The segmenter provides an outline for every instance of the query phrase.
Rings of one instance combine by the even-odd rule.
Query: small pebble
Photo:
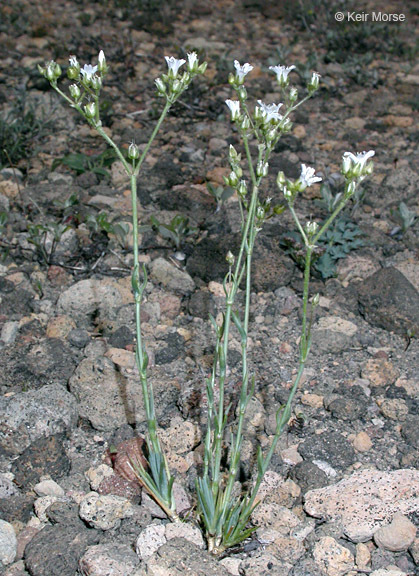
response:
[[[416,536],[416,527],[407,517],[400,513],[396,513],[391,523],[378,529],[374,534],[375,543],[380,547],[393,552],[399,552],[407,550],[414,541]]]

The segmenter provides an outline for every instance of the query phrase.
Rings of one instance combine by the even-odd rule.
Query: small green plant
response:
[[[163,238],[168,239],[176,250],[180,251],[183,243],[187,237],[196,233],[197,229],[189,225],[189,218],[179,214],[172,218],[169,224],[165,224],[159,221],[157,217],[153,215],[150,218],[151,226],[143,226],[142,230],[153,228],[152,229]]]
[[[108,218],[108,214],[104,212],[100,212],[99,214],[95,215],[90,214],[86,220],[86,224],[91,232],[96,233],[104,232],[108,235],[114,235],[122,248],[126,248],[128,244],[128,238],[130,231],[130,226],[125,222],[121,221],[114,223],[109,222]]]
[[[60,241],[62,236],[70,227],[63,223],[50,223],[46,225],[40,224],[32,224],[28,226],[28,242],[32,244],[36,247],[39,256],[44,263],[49,266],[52,262],[52,258],[57,245]]]
[[[242,153],[230,146],[228,155],[231,174],[224,181],[237,195],[241,219],[241,235],[240,248],[235,256],[226,246],[226,273],[223,283],[226,304],[218,322],[211,318],[216,340],[212,371],[205,383],[208,409],[207,426],[204,442],[203,464],[196,480],[198,516],[206,536],[209,551],[216,556],[247,538],[257,529],[251,522],[252,513],[257,505],[258,492],[276,449],[279,439],[291,416],[293,400],[300,382],[311,346],[311,327],[314,308],[319,304],[319,296],[315,295],[309,304],[310,269],[317,246],[353,197],[360,183],[372,172],[374,151],[355,154],[346,151],[343,158],[344,191],[326,220],[320,225],[310,220],[301,223],[294,208],[298,196],[306,189],[322,180],[311,167],[302,164],[300,176],[294,180],[288,179],[282,171],[278,173],[276,181],[285,203],[274,205],[270,197],[262,197],[261,191],[269,171],[269,160],[280,138],[292,129],[291,117],[294,111],[315,94],[319,86],[319,74],[312,72],[305,95],[299,99],[297,89],[290,84],[289,75],[296,66],[271,66],[284,98],[284,103],[265,103],[259,99],[251,112],[244,78],[254,68],[248,63],[242,65],[236,60],[228,80],[237,97],[226,102],[241,143]],[[279,406],[276,415],[276,426],[271,445],[264,452],[260,446],[257,451],[257,471],[253,484],[237,493],[235,486],[239,471],[244,432],[246,410],[255,390],[255,379],[251,371],[248,354],[252,266],[256,239],[267,220],[284,211],[286,206],[289,210],[303,243],[304,270],[301,335],[299,345],[298,371],[284,406]],[[71,56],[67,76],[75,82],[69,87],[69,97],[58,86],[62,68],[54,61],[39,69],[59,94],[88,121],[116,153],[131,183],[133,257],[132,286],[135,304],[136,334],[136,359],[142,390],[147,423],[147,465],[132,461],[131,465],[140,483],[161,507],[171,521],[180,521],[173,493],[174,479],[160,441],[155,411],[153,386],[148,377],[148,357],[143,341],[140,315],[143,294],[147,284],[147,272],[145,266],[140,274],[138,237],[137,182],[143,162],[170,108],[188,87],[195,76],[205,72],[206,63],[200,64],[196,53],[187,54],[187,60],[166,57],[168,72],[155,81],[158,93],[166,102],[148,142],[141,154],[134,142],[128,147],[128,160],[103,129],[100,117],[99,96],[108,67],[102,50],[96,66],[86,64],[82,69],[75,56]],[[242,382],[236,417],[231,428],[228,419],[231,405],[226,405],[230,336],[234,325],[240,337],[241,351]],[[162,225],[155,217],[154,224],[179,248],[187,227],[187,219],[178,215],[170,225]],[[244,305],[239,307],[237,294],[244,284]],[[180,69],[185,63],[187,68],[181,74]],[[107,219],[101,225],[109,228]]]
[[[216,201],[216,213],[219,212],[225,201],[229,199],[234,193],[234,189],[230,187],[216,186],[207,181],[206,186],[208,191]]]
[[[1,212],[0,213],[0,235],[2,235],[5,228],[6,228],[8,220],[8,216],[7,212],[3,211]]]
[[[417,215],[415,211],[409,209],[407,205],[402,201],[399,205],[396,213],[393,213],[393,215],[398,222],[400,222],[401,230],[402,233],[405,233],[409,228],[413,226],[417,218]]]
[[[110,179],[109,169],[118,158],[114,150],[107,149],[99,154],[89,156],[82,153],[71,153],[59,159],[55,159],[52,165],[52,170],[55,170],[58,166],[62,165],[74,170],[79,174],[82,174],[88,172],[92,172],[100,176]]]
[[[9,165],[15,165],[20,161],[27,158],[31,155],[35,144],[49,128],[50,124],[46,118],[37,116],[34,106],[26,104],[26,91],[20,91],[13,100],[13,104],[6,114],[0,115],[0,168]]]

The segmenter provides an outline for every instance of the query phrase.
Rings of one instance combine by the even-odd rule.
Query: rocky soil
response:
[[[419,320],[418,273],[417,118],[417,7],[414,2],[383,3],[382,13],[405,13],[405,22],[336,22],[334,15],[341,3],[314,1],[217,0],[211,3],[111,0],[101,3],[21,0],[0,7],[0,249],[0,572],[6,576],[173,576],[177,575],[312,576],[399,576],[416,574],[419,559],[418,434],[418,346]],[[336,194],[342,152],[375,149],[375,174],[364,184],[365,195],[347,216],[362,234],[362,243],[338,260],[332,274],[313,273],[311,291],[320,293],[320,303],[313,327],[313,347],[288,428],[281,439],[252,519],[257,528],[254,538],[216,560],[207,553],[199,527],[192,521],[174,526],[125,471],[128,457],[141,453],[144,413],[134,355],[134,315],[130,276],[132,261],[129,236],[130,198],[120,165],[105,155],[105,144],[64,104],[40,76],[36,66],[54,57],[65,68],[69,54],[76,54],[81,62],[93,62],[102,48],[111,67],[103,96],[105,129],[125,148],[134,139],[141,148],[150,136],[159,110],[152,81],[165,69],[164,55],[180,57],[193,48],[208,61],[208,70],[173,109],[148,158],[138,192],[142,224],[149,224],[151,214],[166,224],[179,213],[188,219],[189,232],[177,248],[149,227],[141,232],[141,260],[150,272],[142,317],[162,436],[176,480],[177,507],[186,517],[195,506],[193,485],[201,462],[205,414],[204,379],[210,370],[215,341],[208,316],[222,313],[226,250],[237,250],[239,227],[238,201],[231,196],[218,211],[206,184],[222,186],[229,143],[239,145],[224,102],[231,94],[227,80],[234,58],[255,65],[248,84],[252,100],[280,101],[269,65],[297,65],[292,79],[302,93],[311,69],[322,74],[322,88],[295,116],[293,132],[280,141],[272,166],[271,186],[262,193],[282,201],[274,179],[279,169],[294,179],[304,162],[317,168]],[[285,401],[295,373],[301,317],[302,273],[287,235],[294,227],[286,212],[265,226],[256,251],[251,309],[250,358],[257,385],[247,419],[240,478],[250,483],[258,444],[269,446],[279,405]],[[239,336],[234,332],[228,377],[228,399],[236,406],[241,373]],[[318,186],[298,203],[299,215],[322,220],[327,215]],[[78,171],[67,166],[69,153],[77,154]],[[377,6],[358,3],[356,11],[371,13]],[[400,218],[401,201],[410,213],[410,223]]]

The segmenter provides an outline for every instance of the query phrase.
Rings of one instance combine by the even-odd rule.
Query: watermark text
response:
[[[347,21],[348,22],[404,22],[406,19],[406,15],[402,13],[374,12],[361,12],[339,11],[335,13],[335,20],[339,22]]]

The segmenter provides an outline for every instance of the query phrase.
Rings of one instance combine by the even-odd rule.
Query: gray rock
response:
[[[321,461],[325,462],[331,466],[339,469],[344,470],[354,463],[355,459],[355,451],[351,445],[342,435],[337,432],[326,432],[319,435],[314,435],[309,438],[299,445],[298,450],[302,457],[306,460],[317,461]]]
[[[23,561],[21,560],[17,562],[16,562],[8,567],[3,574],[3,576],[30,576],[28,572],[25,570],[25,566]]]
[[[25,548],[25,563],[27,568],[32,576],[74,576],[78,568],[78,562],[88,546],[98,543],[100,535],[97,531],[87,529],[81,522],[77,525],[65,526],[58,524],[54,526],[47,526],[35,535]]]
[[[417,291],[404,275],[395,268],[389,267],[378,271],[366,279],[358,289],[360,312],[370,324],[404,335],[409,332],[413,334],[419,334],[419,295]]]
[[[19,327],[19,321],[12,321],[10,322],[6,322],[3,326],[0,339],[2,340],[5,345],[9,345],[13,343],[16,339],[18,333]]]
[[[108,576],[112,573],[112,576],[139,576],[143,573],[138,556],[135,553],[128,545],[119,543],[104,544],[89,547],[84,554],[79,563],[80,572],[85,576]]]
[[[166,533],[165,535],[166,529],[164,525],[157,524],[153,524],[143,529],[139,535],[136,542],[136,551],[138,555],[142,560],[146,560],[150,557],[162,546],[167,542]]]
[[[371,539],[374,533],[382,525],[386,523],[398,512],[406,515],[419,512],[419,498],[417,494],[417,488],[419,481],[419,471],[406,469],[402,469],[391,472],[383,472],[375,470],[364,470],[356,472],[349,477],[332,486],[310,491],[305,496],[305,509],[308,514],[315,517],[336,520],[340,518],[345,535],[354,542],[365,542]]]
[[[81,500],[79,508],[79,514],[81,518],[97,529],[104,530],[108,530],[119,527],[121,519],[129,517],[133,515],[134,509],[131,503],[128,499],[113,495],[101,495],[95,492],[91,492]]]
[[[116,429],[128,423],[134,423],[144,418],[143,404],[140,386],[137,377],[127,378],[118,370],[110,359],[101,357],[84,359],[80,364],[69,382],[69,388],[77,399],[80,417],[86,418],[96,430],[109,431]]]
[[[323,537],[315,545],[313,551],[313,557],[317,565],[330,576],[344,576],[354,568],[354,558],[349,549],[341,545],[333,537]]]
[[[401,433],[406,442],[415,448],[419,449],[419,429],[417,420],[417,416],[411,416],[407,417],[406,421],[402,424]]]
[[[18,494],[18,490],[15,484],[8,478],[4,475],[0,473],[0,499],[7,498],[8,498],[17,494]]]
[[[210,314],[214,316],[216,311],[213,295],[207,291],[200,290],[192,295],[189,302],[189,312],[192,316],[201,318],[205,320],[208,320]]]
[[[11,564],[14,560],[16,556],[17,548],[17,540],[15,532],[13,526],[9,523],[5,521],[0,519],[0,561],[3,565],[7,565]]]
[[[150,276],[152,280],[161,284],[169,289],[184,295],[190,294],[195,288],[195,283],[187,272],[180,270],[163,258],[158,258],[150,264]]]
[[[304,461],[299,463],[291,469],[290,476],[300,487],[303,493],[313,489],[321,488],[328,485],[328,479],[326,473],[313,463],[309,461]]]
[[[35,440],[17,459],[13,461],[12,470],[15,476],[15,481],[17,485],[29,490],[39,481],[42,476],[48,475],[54,479],[58,479],[68,473],[71,465],[63,445],[65,438],[65,434],[57,434]]]
[[[64,387],[58,384],[49,384],[37,390],[19,393],[14,396],[0,398],[0,447],[8,454],[19,454],[37,439],[72,429],[76,426],[78,417],[77,404],[73,395],[66,391]]]
[[[348,348],[352,343],[358,329],[355,324],[345,319],[335,316],[329,316],[325,317],[321,317],[313,327],[312,332],[313,345],[312,349],[317,353],[337,353]]]
[[[186,540],[178,538],[174,538],[159,548],[147,561],[147,576],[179,576],[187,571],[194,576],[230,576],[229,572],[214,558],[208,553],[197,546]]]
[[[259,550],[252,554],[250,558],[245,558],[242,562],[240,566],[241,571],[248,576],[288,576],[291,566],[275,555],[269,550]]]
[[[29,494],[25,495],[18,494],[18,495],[9,497],[4,499],[0,499],[0,517],[4,520],[10,522],[14,522],[18,521],[23,523],[27,523],[31,517],[33,512],[33,507],[34,497]]]
[[[122,295],[116,284],[108,281],[102,281],[95,279],[86,279],[80,281],[73,285],[61,294],[57,303],[58,311],[71,316],[81,326],[89,325],[96,313],[100,312],[106,316],[112,315],[112,312],[125,303]]]

